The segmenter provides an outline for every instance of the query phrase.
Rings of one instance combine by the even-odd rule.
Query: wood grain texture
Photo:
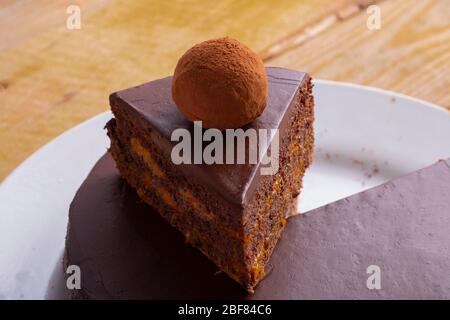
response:
[[[204,0],[144,1],[104,0],[76,1],[82,9],[82,30],[69,30],[65,29],[66,7],[75,1],[27,1],[0,0],[0,180],[32,152],[65,130],[94,115],[108,109],[108,95],[113,91],[170,74],[179,56],[193,44],[209,38],[227,35],[238,38],[266,58],[269,65],[279,65],[309,71],[314,77],[361,83],[398,91],[450,107],[449,84],[450,53],[449,0],[386,0],[380,3],[382,10],[382,30],[369,31],[366,27],[366,14],[360,7],[372,1],[362,0],[294,0],[242,1],[234,0],[212,1]],[[330,16],[338,16],[337,22],[299,43],[289,43],[299,33]],[[281,43],[287,43],[289,48],[281,53],[272,49]]]
[[[107,3],[107,0],[89,0],[67,1],[41,0],[24,0],[20,1],[14,0],[0,0],[0,52],[4,50],[12,48],[47,30],[52,27],[57,28],[64,25],[67,17],[66,10],[69,4],[76,4],[83,8],[82,15],[87,17],[90,13],[94,12]]]
[[[229,35],[237,38],[258,51],[295,30],[313,21],[346,1],[324,0],[303,1],[283,0],[283,6],[278,0],[264,1],[255,0],[249,1],[226,0],[220,1],[198,0],[152,1],[77,1],[81,8],[81,30],[66,30],[66,7],[74,1],[42,1],[4,1],[0,9],[0,16],[8,18],[0,20],[0,92],[0,180],[32,152],[65,130],[92,116],[108,109],[108,95],[116,90],[171,74],[179,56],[192,45],[209,38]]]
[[[382,23],[380,30],[369,30],[366,26],[367,15],[365,11],[358,15],[337,23],[330,29],[276,57],[266,60],[268,64],[307,70],[316,78],[350,82],[373,86],[399,92],[444,106],[450,110],[450,0],[388,0],[380,3]]]

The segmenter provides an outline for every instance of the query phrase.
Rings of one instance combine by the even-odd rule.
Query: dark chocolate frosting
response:
[[[110,103],[125,106],[133,112],[135,117],[147,126],[153,136],[153,140],[160,148],[165,157],[169,157],[173,146],[178,142],[171,142],[171,134],[176,129],[186,129],[193,133],[193,124],[184,117],[178,109],[172,99],[171,88],[172,77],[167,77],[114,93],[110,97]],[[193,176],[225,198],[229,202],[242,206],[249,202],[257,186],[260,176],[259,171],[261,159],[256,164],[226,165],[218,164],[208,165],[204,164],[198,165],[180,165],[180,169],[188,176]],[[280,129],[279,135],[281,138],[291,118],[292,107],[291,103],[298,90],[310,78],[306,73],[282,68],[268,67],[266,70],[269,83],[267,105],[261,116],[242,128],[245,130],[249,128],[260,129]],[[271,136],[267,145],[271,143]]]
[[[185,243],[182,235],[161,218],[159,214],[142,202],[131,188],[122,180],[110,155],[101,158],[78,191],[71,205],[66,247],[66,263],[80,265],[82,290],[75,293],[91,299],[106,298],[191,299],[198,298],[277,299],[379,299],[394,298],[405,299],[450,298],[450,160],[442,161],[432,166],[364,192],[290,219],[271,259],[272,270],[256,289],[255,295],[248,295],[239,285],[217,270],[214,264],[198,251]],[[377,265],[381,272],[381,290],[370,290],[365,286],[369,276],[366,272],[369,265]]]

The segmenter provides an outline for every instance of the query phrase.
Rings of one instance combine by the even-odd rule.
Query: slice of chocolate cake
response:
[[[111,142],[110,151],[122,176],[137,192],[140,198],[153,207],[185,236],[187,242],[199,249],[221,269],[251,292],[258,282],[264,275],[266,265],[285,225],[286,217],[296,212],[296,198],[300,192],[303,174],[312,161],[313,139],[313,103],[311,78],[305,73],[279,68],[267,68],[268,88],[267,105],[261,115],[241,129],[277,129],[278,135],[269,135],[269,142],[261,154],[268,153],[276,138],[279,142],[278,171],[271,175],[263,175],[261,169],[265,166],[260,156],[256,163],[232,164],[176,164],[171,160],[172,149],[177,143],[171,140],[172,133],[179,128],[194,135],[195,125],[184,117],[172,100],[171,88],[172,78],[168,77],[114,93],[110,97],[110,103],[114,118],[106,125]],[[249,151],[249,144],[245,144],[245,153]]]

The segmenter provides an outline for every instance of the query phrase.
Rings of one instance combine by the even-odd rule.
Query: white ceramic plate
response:
[[[386,181],[433,163],[442,158],[450,157],[450,114],[443,109],[429,103],[390,92],[360,86],[324,81],[316,81],[314,91],[316,102],[316,145],[313,165],[306,174],[299,209],[304,212],[382,183]],[[0,186],[0,298],[23,298],[36,299],[64,297],[64,285],[61,261],[64,244],[69,205],[76,191],[94,164],[105,151],[108,145],[108,140],[103,129],[105,123],[111,117],[110,113],[104,113],[68,131],[39,150],[18,167]]]

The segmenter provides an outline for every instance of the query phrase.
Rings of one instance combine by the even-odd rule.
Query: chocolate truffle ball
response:
[[[250,49],[235,39],[226,37],[206,41],[196,45],[187,51],[178,61],[172,81],[172,94],[174,102],[187,119],[191,121],[201,120],[203,127],[221,129],[242,127],[257,118],[263,111],[266,105],[268,90],[268,83],[265,68],[261,59]]]

